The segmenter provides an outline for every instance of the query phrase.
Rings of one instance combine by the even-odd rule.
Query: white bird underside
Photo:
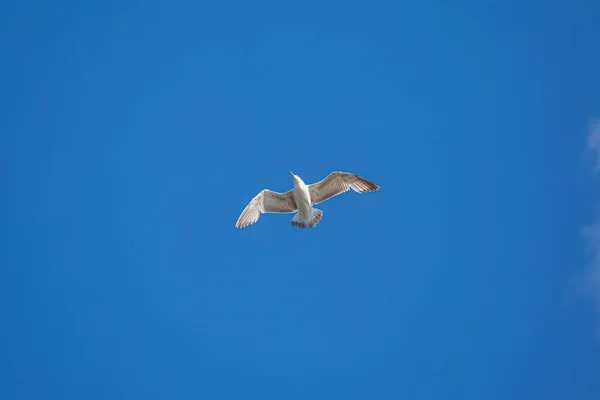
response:
[[[294,189],[284,193],[280,193],[265,189],[252,199],[242,212],[236,223],[235,227],[242,228],[257,222],[261,213],[293,213],[298,211],[291,223],[295,227],[304,229],[308,226],[312,228],[317,225],[322,217],[322,211],[311,206],[320,203],[350,190],[360,193],[375,191],[379,189],[378,185],[366,179],[354,174],[343,172],[333,172],[322,180],[310,185],[305,185],[300,178],[292,174],[294,178]],[[298,207],[297,201],[301,202]]]

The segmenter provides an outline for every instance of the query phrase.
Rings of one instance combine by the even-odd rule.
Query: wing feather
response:
[[[322,180],[308,186],[312,203],[317,204],[327,200],[342,193],[344,193],[351,189],[359,193],[375,191],[379,189],[378,185],[366,179],[354,174],[343,172],[333,172]]]
[[[281,194],[267,189],[264,189],[252,199],[242,212],[236,223],[235,227],[242,228],[257,222],[257,221],[262,213],[294,213],[297,209],[292,190]]]

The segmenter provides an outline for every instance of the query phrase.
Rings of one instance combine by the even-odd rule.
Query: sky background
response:
[[[290,2],[96,1],[7,2],[0,13],[0,168],[2,219],[0,226],[0,398],[5,399],[528,399],[600,399],[600,296],[600,286],[582,295],[595,250],[581,233],[600,216],[600,178],[594,175],[594,154],[586,150],[591,121],[600,116],[600,3],[590,0],[353,2],[349,1]],[[263,215],[258,223],[240,231],[233,226],[244,207],[263,187],[282,192],[292,188],[291,170],[310,184],[334,170],[350,171],[378,183],[382,188],[374,194],[345,194],[320,205],[325,215],[316,229],[303,231],[290,227],[291,215]]]

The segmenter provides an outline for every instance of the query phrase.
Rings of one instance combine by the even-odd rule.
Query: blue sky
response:
[[[3,184],[0,265],[0,399],[395,399],[600,399],[599,289],[582,296],[580,284],[596,253],[581,233],[599,218],[600,184],[586,146],[591,120],[600,117],[600,5],[594,1],[423,2],[156,2],[12,2],[0,14],[0,178]],[[302,231],[290,227],[291,216],[265,215],[254,225],[239,231],[233,224],[248,201],[264,187],[283,192],[291,187],[290,169],[310,183],[335,170],[352,171],[381,185],[376,194],[344,194],[321,205],[325,215],[316,229]]]

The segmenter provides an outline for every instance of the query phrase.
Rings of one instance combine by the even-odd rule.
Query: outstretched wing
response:
[[[317,204],[347,191],[351,189],[358,193],[371,192],[379,189],[378,185],[366,179],[354,174],[343,172],[333,172],[322,180],[308,186],[312,203]]]
[[[297,209],[292,190],[281,194],[264,188],[259,194],[255,196],[245,208],[238,219],[235,226],[239,228],[243,228],[256,222],[259,218],[261,213],[294,213]]]

